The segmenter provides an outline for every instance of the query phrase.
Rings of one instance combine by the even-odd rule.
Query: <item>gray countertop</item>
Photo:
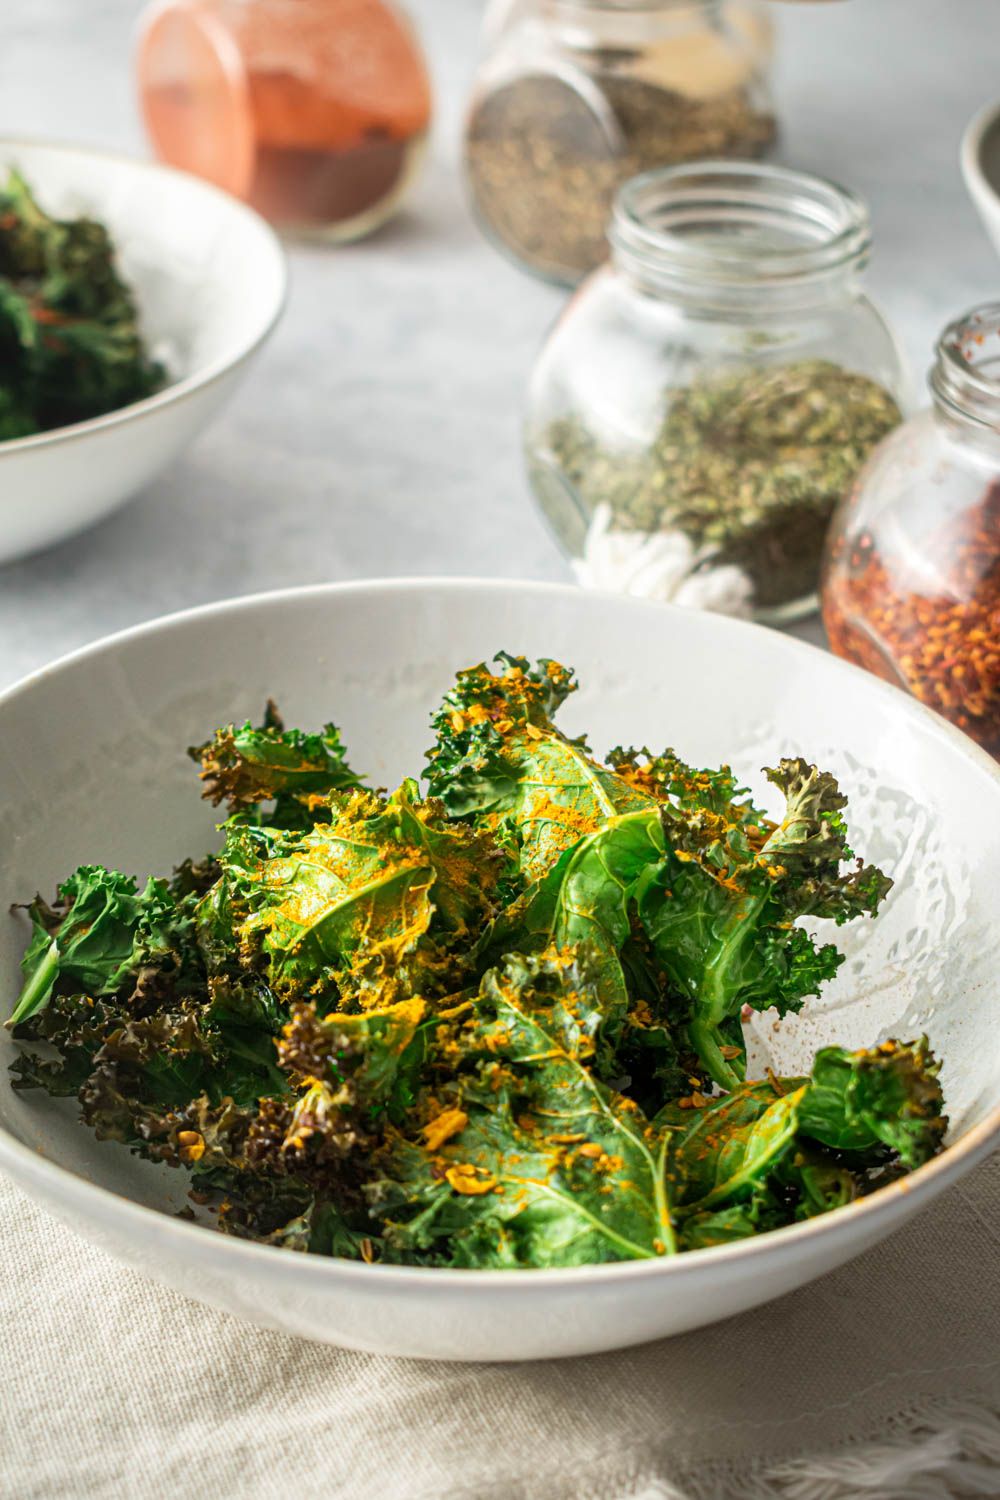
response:
[[[480,6],[475,0],[412,0],[435,74],[440,104],[431,163],[405,214],[367,243],[344,249],[292,249],[292,296],[283,324],[233,402],[188,455],[126,509],[88,533],[0,571],[0,684],[92,639],[161,613],[225,596],[302,583],[389,574],[464,573],[563,579],[569,571],[532,507],[520,466],[519,422],[524,382],[540,338],[562,304],[562,294],[517,272],[481,241],[465,208],[457,168],[461,106],[475,60]],[[873,209],[876,247],[870,282],[919,373],[944,322],[977,300],[997,294],[998,266],[964,193],[956,160],[962,127],[974,111],[996,93],[997,0],[847,0],[837,5],[773,5],[778,24],[777,101],[783,125],[782,160],[840,179],[866,196]],[[136,0],[8,0],[0,15],[0,131],[143,150],[131,92],[129,50]]]

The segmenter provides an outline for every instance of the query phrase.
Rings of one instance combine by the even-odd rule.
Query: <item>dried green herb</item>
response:
[[[746,89],[734,90],[709,101],[690,98],[623,72],[603,71],[592,75],[595,100],[603,100],[604,120],[588,98],[568,84],[552,76],[528,75],[487,95],[474,111],[466,133],[468,174],[474,205],[487,230],[518,258],[554,279],[573,282],[602,261],[607,253],[605,232],[616,188],[635,174],[655,167],[708,157],[756,158],[774,140],[774,117],[755,108]]]
[[[894,398],[876,382],[817,359],[702,379],[664,394],[664,418],[648,449],[627,453],[595,435],[582,416],[572,413],[550,424],[535,447],[568,478],[587,512],[606,502],[620,528],[649,532],[679,529],[699,547],[714,548],[714,562],[741,566],[753,581],[755,607],[766,611],[808,597],[816,588],[824,539],[832,512],[876,443],[902,419]]]
[[[105,227],[92,219],[56,220],[40,209],[24,179],[13,169],[0,193],[0,442],[102,415],[153,393],[164,381],[163,367],[149,357],[140,334],[135,298],[116,270],[114,246]]]

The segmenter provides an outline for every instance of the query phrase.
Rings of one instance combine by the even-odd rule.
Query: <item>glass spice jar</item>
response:
[[[465,130],[466,175],[474,211],[487,236],[524,267],[559,283],[573,284],[607,256],[606,226],[615,190],[629,177],[652,167],[706,157],[757,158],[772,144],[776,130],[766,78],[771,43],[766,25],[756,24],[743,3],[734,8],[720,0],[515,0],[487,14],[487,51],[475,82]]]
[[[775,166],[708,162],[643,174],[619,191],[609,232],[611,261],[586,281],[558,320],[537,361],[529,389],[526,447],[531,484],[544,513],[587,584],[670,598],[683,583],[686,601],[779,622],[814,609],[824,540],[831,514],[877,441],[899,422],[903,372],[895,339],[860,285],[870,246],[868,213],[859,198],[830,182]]]
[[[284,230],[339,240],[357,239],[379,227],[398,207],[424,156],[431,115],[431,89],[422,51],[412,27],[392,0],[160,0],[146,11],[140,27],[137,51],[138,88],[147,132],[159,158],[202,176],[242,198]]]
[[[722,11],[728,23],[738,30],[743,29],[755,47],[760,48],[760,55],[767,56],[772,52],[774,44],[774,22],[766,0],[721,0]],[[482,24],[482,38],[485,46],[492,46],[517,12],[535,0],[488,0]]]
[[[831,527],[822,591],[824,621],[833,651],[908,691],[952,721],[996,757],[1000,757],[1000,302],[980,307],[944,329],[929,380],[933,405],[900,427],[875,452]]]

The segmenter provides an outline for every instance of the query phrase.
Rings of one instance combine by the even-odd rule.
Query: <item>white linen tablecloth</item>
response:
[[[720,1500],[745,1496],[770,1500],[951,1500],[952,1496],[1000,1494],[1000,1155],[996,1155],[913,1222],[842,1270],[752,1313],[672,1340],[592,1358],[514,1366],[419,1363],[357,1354],[266,1332],[161,1289],[92,1248],[0,1179],[0,1370],[0,1493],[15,1500],[185,1500],[192,1495],[231,1500],[396,1500]]]

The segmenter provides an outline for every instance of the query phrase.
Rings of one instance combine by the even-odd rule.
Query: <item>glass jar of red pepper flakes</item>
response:
[[[834,651],[907,690],[959,726],[995,756],[1000,757],[1000,302],[980,307],[949,326],[940,339],[929,383],[934,404],[883,440],[862,471],[854,489],[834,519],[829,538],[822,587],[824,621]]]

